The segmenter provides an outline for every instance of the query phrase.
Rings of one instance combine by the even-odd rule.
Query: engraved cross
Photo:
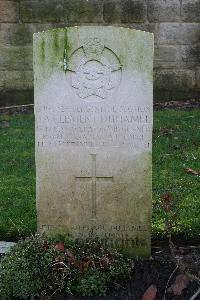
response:
[[[91,181],[91,186],[92,204],[92,218],[95,219],[96,217],[96,191],[97,181],[113,181],[113,176],[109,177],[110,176],[97,176],[96,171],[96,154],[90,154],[92,159],[92,176],[84,176],[76,177],[77,180],[86,181]]]

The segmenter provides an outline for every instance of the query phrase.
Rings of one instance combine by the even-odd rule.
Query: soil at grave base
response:
[[[108,290],[106,296],[100,297],[90,297],[62,295],[58,295],[53,298],[53,300],[141,300],[145,292],[152,284],[156,286],[158,291],[156,300],[164,300],[165,289],[169,287],[174,283],[177,276],[183,273],[179,270],[174,271],[177,267],[175,263],[172,258],[165,240],[161,242],[159,241],[154,241],[153,244],[152,255],[150,259],[146,260],[138,260],[134,262],[134,269],[131,277],[127,280],[111,286]],[[199,285],[195,282],[191,281],[188,286],[183,292],[181,296],[176,296],[171,293],[167,292],[166,295],[165,300],[189,300],[196,292],[199,288]],[[186,242],[183,247],[182,241],[177,249],[182,249],[182,257],[186,258],[190,261],[191,254],[194,250],[200,252],[200,246],[198,241],[195,246],[186,246]],[[198,269],[200,264],[200,258],[198,253],[198,265],[195,265],[195,269],[199,270]],[[174,273],[169,282],[168,281],[173,272]],[[200,300],[200,295],[195,299]],[[1,254],[0,257],[1,260]]]
[[[160,254],[153,254],[150,260],[139,261],[135,262],[135,268],[131,278],[127,281],[117,286],[112,286],[108,291],[106,296],[102,297],[79,297],[63,295],[57,296],[53,300],[141,300],[145,292],[149,286],[153,284],[157,287],[158,291],[156,300],[163,300],[166,287],[169,278],[172,273],[176,267],[176,265],[170,256],[162,251]],[[165,299],[168,300],[189,300],[191,296],[195,294],[195,293],[199,288],[198,284],[194,282],[190,282],[189,286],[184,290],[181,296],[176,296],[168,292]],[[169,283],[169,287],[173,284],[177,275],[182,274],[178,269],[174,274]],[[200,299],[200,295],[196,300]]]

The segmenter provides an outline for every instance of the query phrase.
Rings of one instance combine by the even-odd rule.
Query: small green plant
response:
[[[19,242],[16,246],[14,246],[10,253],[5,256],[0,263],[0,299],[11,299],[12,296],[17,298],[26,299],[31,296],[37,295],[38,292],[42,290],[49,272],[49,267],[54,259],[58,256],[58,252],[53,246],[49,246],[46,238],[42,236],[38,236],[36,235]]]
[[[86,296],[104,295],[109,285],[116,284],[119,280],[123,280],[128,277],[133,268],[132,261],[124,257],[117,252],[106,249],[97,241],[89,241],[86,243],[79,242],[67,237],[48,238],[45,236],[35,235],[21,241],[11,249],[10,253],[5,256],[0,263],[0,299],[12,299],[15,297],[19,299],[30,299],[31,297],[38,296],[47,299],[51,299],[54,295],[63,293]]]
[[[83,296],[92,296],[97,295],[101,296],[105,295],[107,287],[107,283],[108,279],[106,276],[106,274],[102,274],[101,272],[97,272],[93,270],[88,270],[87,274],[81,278],[80,279],[76,286],[75,285],[74,289],[78,295],[79,294]]]

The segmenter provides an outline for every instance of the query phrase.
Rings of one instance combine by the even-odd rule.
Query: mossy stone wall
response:
[[[199,97],[200,87],[200,0],[82,0],[0,0],[0,106],[29,103],[33,103],[33,77],[32,54],[32,43],[33,33],[54,28],[85,24],[114,25],[126,26],[137,29],[153,32],[155,36],[154,86],[154,101],[177,100],[181,100]]]

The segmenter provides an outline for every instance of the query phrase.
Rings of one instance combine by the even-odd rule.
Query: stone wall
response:
[[[32,39],[32,33],[58,27],[63,27],[71,25],[88,24],[101,24],[105,25],[114,24],[153,32],[155,36],[155,72],[154,95],[154,100],[182,100],[190,98],[198,98],[198,93],[200,93],[200,0],[0,0],[0,106],[17,104],[22,103],[33,103]]]

